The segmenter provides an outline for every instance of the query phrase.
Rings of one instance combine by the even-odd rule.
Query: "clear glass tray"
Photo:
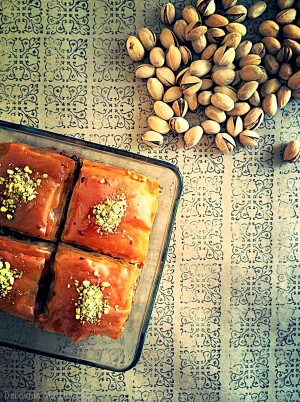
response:
[[[79,140],[31,128],[0,121],[0,142],[19,142],[42,148],[66,152],[69,156],[73,155],[95,161],[136,171],[151,178],[157,179],[162,186],[158,209],[150,239],[149,254],[141,275],[137,289],[131,313],[122,336],[119,340],[114,340],[104,337],[95,337],[89,338],[75,345],[64,335],[50,333],[40,330],[20,319],[0,312],[0,345],[27,351],[84,364],[116,371],[125,371],[133,367],[137,362],[141,353],[149,320],[153,307],[168,249],[172,228],[182,189],[182,177],[177,168],[169,163],[137,155],[132,153]]]

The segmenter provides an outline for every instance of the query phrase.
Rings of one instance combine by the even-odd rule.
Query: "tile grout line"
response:
[[[226,177],[232,177],[234,155],[224,155],[224,170],[222,190],[223,217],[222,228],[222,238],[223,240],[229,236],[229,241],[223,247],[224,255],[221,272],[221,292],[222,296],[221,301],[220,336],[220,391],[219,398],[220,402],[224,402],[228,400],[229,396],[230,372],[228,368],[230,353],[230,345],[229,341],[230,335],[229,321],[230,303],[230,295],[231,273],[230,269],[231,265],[232,239],[231,227],[232,195],[232,183],[230,183],[230,189],[224,179],[226,171]]]

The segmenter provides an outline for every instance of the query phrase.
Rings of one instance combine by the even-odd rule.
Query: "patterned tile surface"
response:
[[[284,144],[299,135],[300,103],[293,101],[273,118],[266,119],[260,131],[262,139],[258,150],[239,148],[233,157],[225,157],[217,152],[211,137],[204,137],[195,149],[183,149],[182,137],[169,134],[164,147],[152,152],[142,141],[139,134],[147,128],[147,118],[152,112],[152,102],[147,95],[145,84],[134,79],[134,65],[124,50],[126,37],[145,24],[158,31],[161,26],[158,10],[166,1],[78,0],[0,0],[0,118],[143,154],[171,162],[179,167],[184,176],[184,191],[168,256],[141,359],[135,368],[125,373],[115,373],[0,347],[0,401],[99,401],[126,402],[132,401],[229,402],[295,402],[300,400],[300,339],[299,190],[300,186],[299,167],[281,163]],[[255,36],[257,20],[249,26],[250,35]],[[176,4],[179,10],[191,3],[178,0]],[[274,2],[270,2],[266,17],[272,15]],[[190,118],[195,122],[200,116],[196,114]]]

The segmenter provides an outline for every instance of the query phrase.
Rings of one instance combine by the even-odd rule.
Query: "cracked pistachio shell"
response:
[[[160,34],[160,41],[162,45],[165,49],[167,49],[172,45],[178,47],[179,45],[178,40],[176,36],[172,30],[168,28],[163,28],[163,29]]]
[[[173,71],[177,71],[179,68],[181,64],[181,54],[179,48],[173,45],[169,45],[171,46],[166,50],[165,58],[167,66]]]
[[[240,34],[231,32],[233,33],[230,33],[226,34],[224,38],[223,37],[222,45],[225,45],[229,47],[233,47],[235,49],[238,47],[241,42],[242,37]]]
[[[173,22],[175,18],[175,8],[173,4],[172,3],[168,3],[162,6],[160,14],[162,22],[166,24],[167,25],[171,25]]]
[[[222,0],[222,5],[225,10],[231,7],[236,5],[237,1],[238,0]]]
[[[236,102],[234,108],[230,111],[227,112],[227,115],[230,116],[242,116],[249,112],[250,108],[250,105],[246,102]]]
[[[194,112],[198,107],[199,106],[197,94],[195,93],[191,95],[188,95],[184,94],[184,99],[187,101],[189,110],[192,112]]]
[[[291,89],[286,86],[282,86],[277,92],[276,95],[278,107],[279,108],[281,109],[285,107],[290,100],[292,92],[291,93]]]
[[[217,122],[213,120],[206,120],[202,122],[201,125],[205,133],[209,135],[214,135],[220,132],[221,128],[220,124]]]
[[[183,78],[184,77],[192,75],[190,72],[190,68],[188,67],[185,68],[178,73],[175,78],[175,82],[179,85],[180,85],[181,81]]]
[[[290,24],[293,23],[296,18],[297,14],[297,13],[296,9],[292,8],[288,8],[288,9],[281,10],[277,15],[276,17],[276,21],[277,23],[282,25],[286,24]]]
[[[174,116],[174,112],[172,108],[169,105],[162,101],[156,101],[153,106],[155,114],[162,119],[167,121]]]
[[[185,32],[185,37],[187,41],[193,41],[198,39],[207,32],[207,28],[204,24],[203,26],[201,21],[193,21],[187,25]]]
[[[173,87],[168,88],[165,93],[163,97],[163,101],[167,103],[169,103],[174,102],[174,101],[182,96],[182,92],[181,88],[177,86],[173,86]]]
[[[293,55],[292,49],[288,47],[283,46],[278,53],[276,57],[279,63],[285,63],[291,60],[291,59]]]
[[[147,51],[149,51],[154,47],[156,46],[156,35],[152,29],[145,27],[143,27],[139,29],[138,34],[140,40],[142,44]]]
[[[199,10],[200,14],[204,16],[205,17],[209,16],[215,13],[216,9],[216,5],[214,0],[197,0],[196,7]]]
[[[204,113],[205,111],[205,116],[209,119],[213,120],[219,123],[222,123],[226,121],[226,116],[225,112],[219,109],[212,105],[210,105],[206,107]]]
[[[212,68],[212,64],[210,61],[204,60],[196,60],[192,62],[189,69],[190,69],[191,76],[192,75],[199,77],[202,77],[206,75],[210,72]]]
[[[173,71],[168,67],[167,66],[163,66],[163,67],[156,68],[156,76],[163,85],[167,87],[170,87],[175,85],[175,75]]]
[[[189,24],[193,22],[201,21],[201,18],[198,11],[195,7],[191,6],[185,6],[182,11],[182,16],[185,21]]]
[[[249,54],[251,50],[253,45],[251,41],[247,40],[245,40],[241,42],[236,49],[236,55],[235,60],[238,61],[243,57]]]
[[[280,81],[276,78],[271,78],[273,79],[270,79],[263,84],[260,89],[261,96],[264,97],[270,94],[273,94],[277,92],[281,86],[282,85]]]
[[[135,70],[135,74],[136,78],[146,79],[154,76],[155,74],[155,68],[153,65],[149,64],[142,64],[138,66],[137,66]]]
[[[252,130],[244,130],[244,131],[240,133],[239,138],[240,142],[245,146],[249,146],[253,147],[258,145],[259,138],[259,134]]]
[[[249,82],[245,82],[239,89],[237,93],[238,99],[244,101],[249,99],[254,93],[257,89],[259,84],[258,83],[257,81],[247,81]]]
[[[285,161],[287,161],[291,163],[296,163],[300,156],[300,141],[298,140],[294,140],[290,142],[289,143],[285,148],[283,156]]]
[[[241,35],[241,36],[245,36],[247,33],[247,28],[243,24],[235,22],[231,22],[226,26],[226,30],[231,33],[235,33]]]
[[[212,95],[211,100],[212,105],[216,107],[221,110],[225,111],[229,111],[233,109],[235,104],[233,100],[228,95],[220,93],[216,93]]]
[[[282,43],[283,46],[291,48],[293,52],[293,54],[297,56],[300,55],[300,43],[292,39],[284,39]]]
[[[199,77],[193,76],[189,76],[187,77],[183,77],[183,80],[182,78],[180,86],[184,95],[191,95],[199,91],[202,85],[202,81]]]
[[[161,134],[165,134],[169,133],[170,130],[169,125],[167,121],[157,116],[150,116],[148,119],[148,124],[151,130],[158,132]]]
[[[226,128],[229,134],[233,137],[235,137],[239,135],[243,130],[243,122],[241,117],[239,116],[230,116],[227,121],[226,126]]]
[[[186,146],[188,147],[192,147],[196,145],[201,139],[203,135],[203,131],[202,127],[197,125],[190,128],[185,132],[184,137],[184,141]]]
[[[187,65],[191,63],[192,61],[192,53],[188,47],[181,45],[183,46],[179,46],[179,50],[181,54],[181,58],[183,65]]]
[[[179,41],[183,43],[186,41],[185,36],[185,30],[188,24],[187,23],[184,19],[180,19],[176,21],[173,27],[173,30]]]
[[[275,94],[270,94],[265,97],[262,102],[262,106],[264,113],[268,116],[273,116],[276,114],[278,106],[277,105],[277,99]]]
[[[220,151],[226,154],[233,152],[233,149],[234,151],[236,145],[234,139],[227,133],[218,133],[215,138],[216,145]]]
[[[163,137],[160,133],[150,130],[143,134],[142,139],[146,144],[154,148],[161,146],[163,143]]]
[[[254,130],[260,127],[264,119],[264,113],[261,107],[256,107],[251,109],[250,110],[245,116],[243,121],[244,129],[250,130]]]
[[[237,94],[235,89],[231,87],[225,86],[215,86],[214,88],[214,92],[217,93],[223,93],[227,95],[235,102],[239,101],[238,100]]]
[[[150,96],[155,100],[162,100],[162,99],[164,95],[164,88],[162,84],[157,78],[153,77],[152,77],[147,80],[147,89]]]
[[[206,34],[207,39],[208,43],[213,44],[221,44],[226,34],[224,30],[221,28],[209,28]]]
[[[235,58],[235,49],[232,47],[228,47],[224,45],[220,47],[215,51],[213,59],[216,64],[222,66],[227,66],[233,63],[233,62]]]
[[[229,20],[235,22],[242,22],[246,19],[247,13],[247,8],[242,5],[235,5],[226,10],[226,14],[227,14]]]
[[[207,27],[214,28],[218,28],[225,27],[229,23],[228,19],[224,16],[219,14],[214,14],[205,19],[205,24]]]
[[[262,60],[264,58],[266,54],[266,50],[265,46],[263,42],[258,42],[254,43],[251,50],[251,54],[255,54],[259,56]]]
[[[215,71],[212,75],[212,79],[216,85],[225,86],[229,85],[234,81],[235,77],[235,71],[234,71],[229,68],[225,68]]]
[[[183,133],[185,133],[189,128],[189,124],[187,120],[182,117],[174,117],[170,119],[169,124],[172,131],[178,133],[178,134]]]
[[[280,29],[279,25],[274,21],[270,20],[266,20],[262,22],[259,27],[259,33],[263,36],[268,36],[275,37],[275,38],[279,35]]]
[[[213,94],[212,92],[208,90],[203,90],[205,91],[201,91],[198,95],[198,100],[199,104],[203,106],[207,106],[211,104],[211,98]]]
[[[149,57],[150,63],[155,67],[161,67],[164,65],[165,61],[165,54],[163,49],[159,47],[154,47],[150,52]]]
[[[253,19],[257,18],[263,14],[267,7],[267,6],[266,2],[262,1],[259,1],[255,3],[248,9],[247,16],[249,19]]]
[[[183,98],[178,98],[178,99],[174,101],[172,105],[172,109],[176,117],[184,117],[188,111],[188,102]]]
[[[190,41],[193,49],[195,53],[200,53],[206,48],[207,44],[207,40],[205,35],[203,35],[198,38],[198,39]]]
[[[293,90],[299,90],[300,88],[300,71],[297,72],[291,76],[291,77],[288,81],[288,87]]]
[[[279,40],[273,37],[269,37],[267,36],[262,39],[262,43],[263,43],[268,53],[272,54],[273,55],[277,55],[282,46]]]
[[[129,36],[126,42],[126,45],[127,51],[130,57],[133,61],[138,61],[142,60],[145,55],[145,50],[142,44],[138,38],[134,36]]]

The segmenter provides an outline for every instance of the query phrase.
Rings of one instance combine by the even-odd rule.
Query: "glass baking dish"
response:
[[[42,148],[66,152],[67,155],[82,158],[132,170],[158,180],[161,186],[158,209],[150,239],[148,258],[141,274],[130,316],[120,339],[116,340],[104,337],[92,337],[78,343],[74,344],[64,335],[50,333],[40,330],[20,319],[0,312],[0,345],[84,364],[116,371],[125,371],[131,368],[137,363],[141,353],[147,328],[150,318],[167,254],[173,225],[182,189],[182,177],[177,168],[169,163],[120,150],[67,137],[28,127],[0,121],[0,142],[19,142]]]

